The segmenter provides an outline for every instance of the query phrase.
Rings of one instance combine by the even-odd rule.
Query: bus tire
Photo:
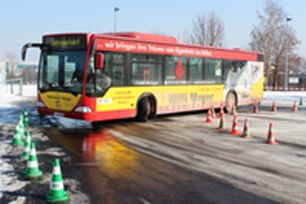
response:
[[[145,97],[141,99],[138,104],[137,111],[137,118],[136,116],[137,121],[142,122],[146,122],[148,119],[150,115],[151,109],[150,101],[149,101],[148,97]]]
[[[225,111],[228,113],[232,114],[233,110],[233,105],[236,109],[237,107],[237,98],[236,94],[232,91],[228,93],[226,97],[225,106]]]

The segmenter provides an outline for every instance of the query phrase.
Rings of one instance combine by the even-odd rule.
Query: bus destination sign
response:
[[[45,36],[43,39],[43,43],[49,46],[53,50],[82,50],[86,49],[86,39],[85,35],[70,35],[66,36]]]

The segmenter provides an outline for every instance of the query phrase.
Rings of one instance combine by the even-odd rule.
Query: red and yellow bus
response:
[[[240,106],[258,102],[263,98],[264,72],[263,57],[262,53],[233,49],[226,49],[178,43],[175,38],[156,34],[126,32],[118,33],[92,34],[88,33],[54,34],[43,36],[42,43],[29,43],[24,45],[22,53],[24,60],[27,48],[34,47],[39,47],[41,51],[38,82],[38,113],[45,115],[60,115],[66,117],[86,120],[91,122],[135,117],[141,121],[145,121],[150,117],[162,114],[201,110],[207,109],[213,105],[218,107],[222,101],[230,111],[230,106]]]

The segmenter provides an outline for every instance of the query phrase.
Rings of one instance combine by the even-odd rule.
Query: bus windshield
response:
[[[75,93],[82,93],[84,67],[86,55],[85,51],[58,51],[56,52],[43,52],[41,56],[40,67],[39,65],[40,70],[39,83],[39,90],[43,91],[52,90],[58,90],[70,92]]]

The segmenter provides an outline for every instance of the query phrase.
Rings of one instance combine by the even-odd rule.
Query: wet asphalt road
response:
[[[120,121],[102,124],[100,127],[93,129],[84,129],[76,127],[72,128],[65,128],[51,127],[45,128],[45,134],[53,141],[67,150],[73,159],[72,165],[79,170],[82,186],[91,199],[91,203],[202,203],[224,203],[228,204],[247,203],[277,203],[274,201],[254,194],[238,188],[231,184],[198,171],[183,167],[172,162],[168,162],[157,158],[150,155],[150,148],[147,149],[148,154],[138,150],[136,146],[121,140],[117,137],[112,136],[109,130],[115,130],[125,135],[142,135],[149,140],[156,141],[163,136],[171,137],[171,135],[164,132],[159,132],[157,128],[167,126],[171,121],[171,117],[162,117],[158,119],[154,127],[150,127],[150,122],[145,125],[131,121]],[[174,139],[173,146],[179,148]],[[179,128],[177,134],[180,134]]]

